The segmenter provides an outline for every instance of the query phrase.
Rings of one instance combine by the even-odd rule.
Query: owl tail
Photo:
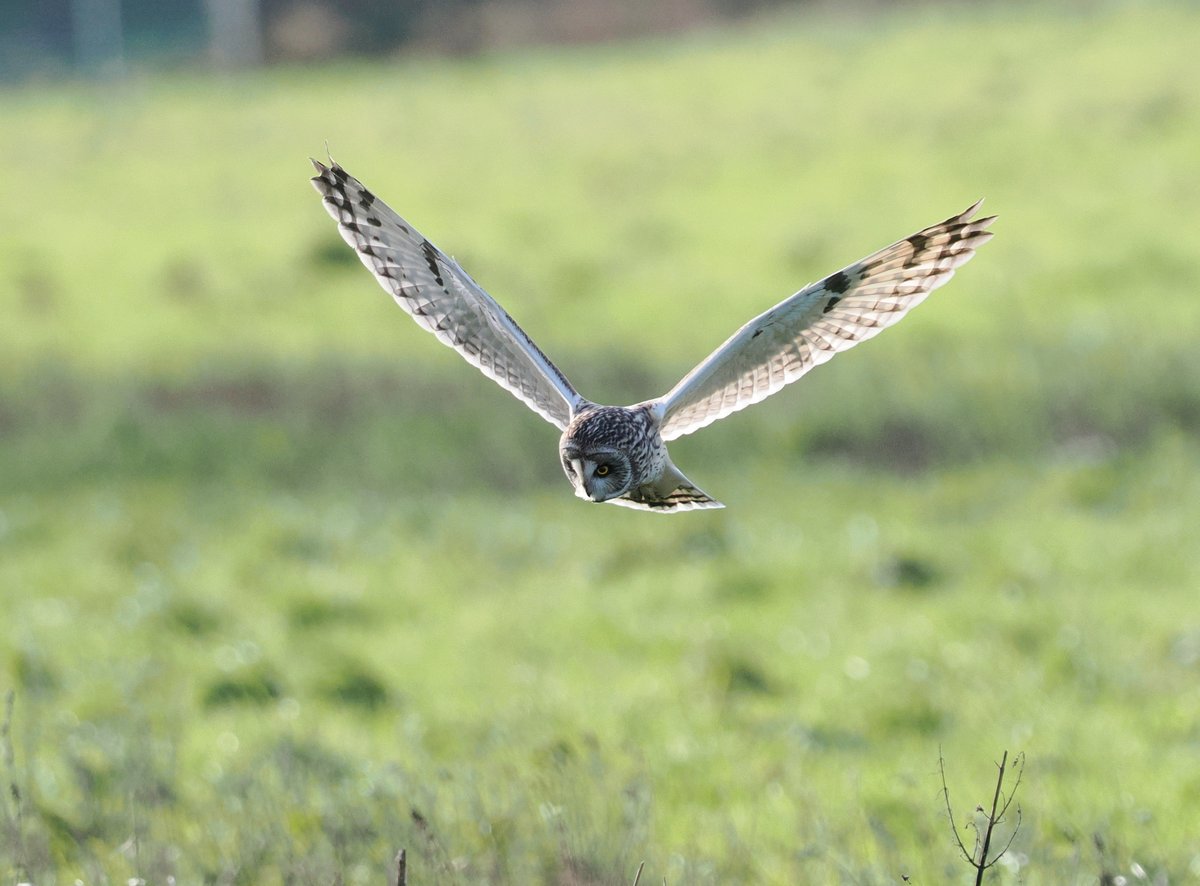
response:
[[[700,509],[711,509],[724,508],[723,504],[711,497],[691,483],[672,463],[668,462],[661,479],[655,484],[636,488],[620,498],[610,500],[611,503],[629,507],[666,513]]]

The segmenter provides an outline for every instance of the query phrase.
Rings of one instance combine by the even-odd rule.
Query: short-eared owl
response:
[[[827,359],[892,325],[954,274],[992,234],[986,230],[995,217],[973,219],[979,203],[940,223],[924,229],[806,287],[747,323],[662,397],[626,407],[601,406],[583,398],[502,307],[459,266],[337,164],[312,161],[318,173],[312,180],[341,234],[380,283],[415,320],[563,432],[559,444],[561,463],[579,498],[661,512],[723,507],[689,481],[673,464],[664,444],[768,397]]]

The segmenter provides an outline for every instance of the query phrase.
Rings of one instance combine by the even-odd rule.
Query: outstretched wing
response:
[[[458,264],[444,254],[341,167],[332,161],[329,167],[313,159],[318,174],[312,181],[328,212],[338,223],[340,234],[398,304],[420,324],[552,424],[564,431],[582,399],[563,375],[508,314]]]
[[[693,370],[656,404],[661,420],[661,435],[668,441],[697,430],[717,420],[764,399],[805,374],[808,370],[897,322],[934,289],[944,284],[993,234],[986,230],[995,216],[972,220],[981,200],[958,215],[920,231],[805,288],[746,324]]]

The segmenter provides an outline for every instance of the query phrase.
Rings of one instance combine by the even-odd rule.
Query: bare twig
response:
[[[638,886],[645,865],[644,861],[639,864],[632,886]]]
[[[958,847],[964,859],[970,864],[974,863],[972,855],[966,848],[959,835],[957,827],[954,821],[954,817],[951,806],[945,772],[944,761],[944,757],[939,750],[939,766],[942,783],[942,791],[944,798],[947,815]]]
[[[1024,755],[1020,754],[1013,760],[1017,773],[1015,782],[1007,796],[1002,793],[1003,785],[1008,766],[1008,753],[1006,749],[998,766],[998,774],[990,811],[986,811],[981,805],[975,811],[983,814],[985,825],[982,835],[977,821],[972,824],[976,832],[975,851],[968,851],[961,839],[954,821],[945,774],[944,758],[939,752],[939,766],[942,782],[942,788],[947,814],[958,846],[963,857],[976,871],[975,886],[981,886],[985,871],[994,866],[1007,853],[1020,829],[1022,819],[1020,806],[1016,806],[1016,822],[1003,848],[994,855],[990,855],[992,838],[996,826],[1004,821],[1023,777]]]
[[[979,857],[981,866],[978,870],[976,881],[977,886],[981,882],[983,870],[987,867],[986,860],[988,856],[994,825],[996,821],[996,813],[1004,777],[1008,755],[1005,749],[999,767],[999,772],[990,811],[987,817],[987,824]]]
[[[401,849],[395,859],[397,870],[395,882],[395,886],[407,886],[407,866],[406,851]]]
[[[1020,753],[1014,759],[1014,766],[1016,773],[1016,780],[1012,787],[1008,797],[999,813],[999,818],[1002,820],[1009,808],[1021,783],[1023,777],[1024,761],[1024,754]],[[1003,771],[1001,771],[1001,779],[1003,776]]]

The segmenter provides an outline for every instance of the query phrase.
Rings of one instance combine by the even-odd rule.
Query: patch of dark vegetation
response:
[[[861,750],[867,747],[869,743],[866,737],[862,733],[837,726],[823,725],[804,725],[795,727],[796,736],[806,748],[823,751],[846,750]]]
[[[828,428],[813,433],[808,440],[806,455],[811,458],[829,458],[871,464],[899,473],[914,473],[927,469],[936,463],[949,460],[950,454],[934,428],[925,425],[920,420],[890,417],[866,433]]]
[[[30,316],[51,317],[58,310],[61,296],[60,285],[46,270],[41,268],[35,269],[31,268],[17,275],[14,281],[15,286],[21,298],[21,306]]]
[[[195,302],[201,300],[207,293],[210,287],[205,264],[201,261],[191,257],[181,257],[168,262],[162,272],[160,291],[169,298],[182,302]]]
[[[65,432],[75,428],[84,420],[99,411],[96,406],[105,399],[104,388],[88,391],[93,386],[89,379],[71,370],[59,361],[48,359],[27,371],[16,385],[0,387],[0,413],[6,414],[14,436],[29,432]]]
[[[278,411],[285,398],[284,388],[268,377],[243,377],[239,378],[209,378],[190,385],[152,384],[144,389],[143,396],[148,407],[156,413],[174,413],[206,410],[216,408],[242,415],[259,415]]]
[[[221,627],[222,619],[217,610],[201,601],[186,598],[175,600],[163,610],[164,621],[171,628],[186,635],[199,638],[208,636],[214,633]]]
[[[322,694],[331,701],[337,704],[372,711],[383,707],[391,701],[392,696],[385,684],[376,676],[360,665],[352,663],[344,663],[336,675],[324,688]]]
[[[370,623],[374,616],[370,609],[353,601],[327,599],[322,597],[309,597],[296,600],[289,606],[288,618],[292,627],[303,630],[324,628],[333,625],[358,625]]]
[[[541,745],[534,750],[533,757],[541,766],[560,768],[574,762],[582,755],[567,738],[558,737]]]
[[[906,698],[903,703],[879,712],[879,723],[884,729],[884,734],[891,735],[906,733],[926,737],[937,736],[944,731],[949,719],[947,713],[924,700]]]
[[[360,267],[360,262],[355,251],[349,248],[340,236],[326,236],[311,245],[308,251],[308,261],[314,268],[327,269],[356,268]]]
[[[729,571],[714,580],[714,596],[721,601],[752,601],[766,598],[772,590],[774,583],[769,575],[752,570],[740,569],[735,572]]]
[[[252,770],[260,766],[278,770],[286,777],[301,782],[307,779],[314,779],[319,783],[334,783],[354,777],[357,768],[349,758],[314,741],[292,736],[282,736],[275,744],[264,751],[254,763]]]
[[[883,587],[919,591],[930,590],[943,580],[941,570],[930,560],[917,555],[907,554],[894,554],[885,558],[878,566],[875,573],[876,582]]]
[[[267,668],[251,668],[213,681],[204,692],[202,702],[205,707],[212,708],[238,704],[264,705],[277,700],[283,696],[283,687],[276,675]]]
[[[711,682],[718,695],[724,698],[741,695],[773,695],[777,690],[774,681],[763,666],[749,656],[738,652],[727,652],[715,651],[710,657],[708,668]]]
[[[57,691],[60,685],[60,678],[49,660],[39,651],[32,649],[24,649],[14,655],[11,671],[19,688],[24,692],[37,696],[47,695]]]
[[[273,546],[276,553],[284,559],[295,560],[308,563],[315,563],[327,561],[332,554],[332,546],[329,540],[311,532],[287,532],[274,542]]]
[[[731,693],[770,694],[774,691],[772,684],[765,671],[748,661],[744,660],[736,660],[728,663],[728,688]]]

